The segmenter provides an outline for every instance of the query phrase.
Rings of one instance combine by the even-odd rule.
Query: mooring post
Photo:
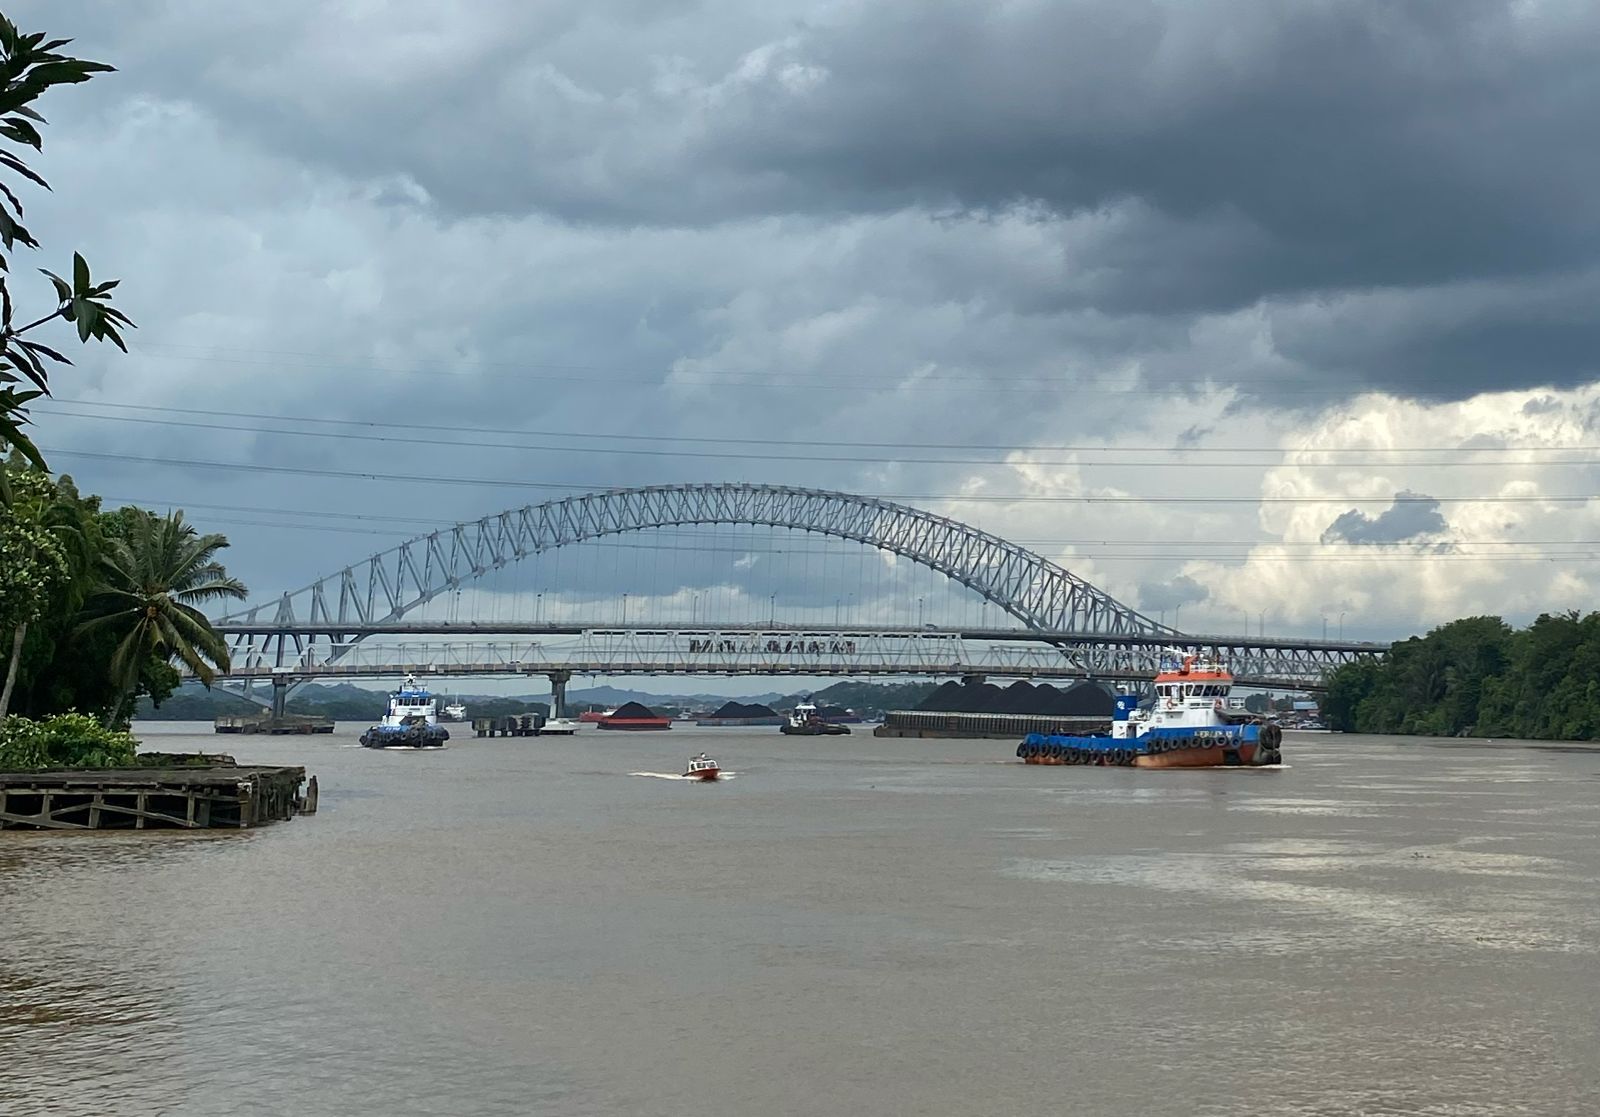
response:
[[[571,672],[562,670],[551,672],[548,677],[551,685],[552,701],[550,718],[560,718],[565,716],[566,696],[566,688],[571,676]]]

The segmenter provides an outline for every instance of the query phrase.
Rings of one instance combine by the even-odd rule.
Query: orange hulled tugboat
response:
[[[1186,654],[1155,677],[1153,700],[1141,705],[1136,695],[1118,695],[1109,734],[1086,736],[1030,734],[1018,748],[1018,756],[1029,764],[1068,764],[1148,768],[1194,768],[1279,765],[1282,728],[1232,706],[1228,701],[1234,677],[1221,663]]]

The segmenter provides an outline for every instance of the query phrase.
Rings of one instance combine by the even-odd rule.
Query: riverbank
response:
[[[1418,737],[1402,735],[1351,735],[1367,737],[1386,737],[1400,743],[1410,742],[1434,748],[1453,749],[1540,750],[1544,751],[1600,754],[1600,742],[1551,741],[1461,738],[1448,738]],[[1343,734],[1333,734],[1336,741]]]

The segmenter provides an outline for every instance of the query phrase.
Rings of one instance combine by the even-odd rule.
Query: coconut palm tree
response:
[[[126,537],[112,540],[101,558],[102,589],[86,603],[85,612],[90,619],[78,626],[77,633],[108,629],[122,636],[109,663],[111,675],[121,694],[107,723],[119,723],[137,688],[141,664],[152,654],[166,661],[180,660],[209,687],[218,669],[226,671],[231,663],[226,645],[197,606],[220,599],[246,597],[246,587],[228,575],[214,555],[229,544],[222,534],[199,535],[178,510],[163,517],[141,510],[130,510]]]

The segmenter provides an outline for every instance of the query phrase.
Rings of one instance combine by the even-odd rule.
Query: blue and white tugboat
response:
[[[1080,736],[1029,734],[1016,753],[1027,764],[1111,766],[1146,768],[1195,768],[1280,765],[1281,727],[1232,706],[1228,699],[1234,678],[1222,664],[1186,654],[1155,677],[1153,702],[1141,706],[1136,695],[1117,695],[1110,733]]]
[[[449,737],[448,731],[438,724],[437,701],[425,687],[420,686],[412,675],[407,676],[401,688],[390,693],[387,712],[380,723],[368,729],[360,738],[360,743],[367,748],[416,750],[445,748]]]

